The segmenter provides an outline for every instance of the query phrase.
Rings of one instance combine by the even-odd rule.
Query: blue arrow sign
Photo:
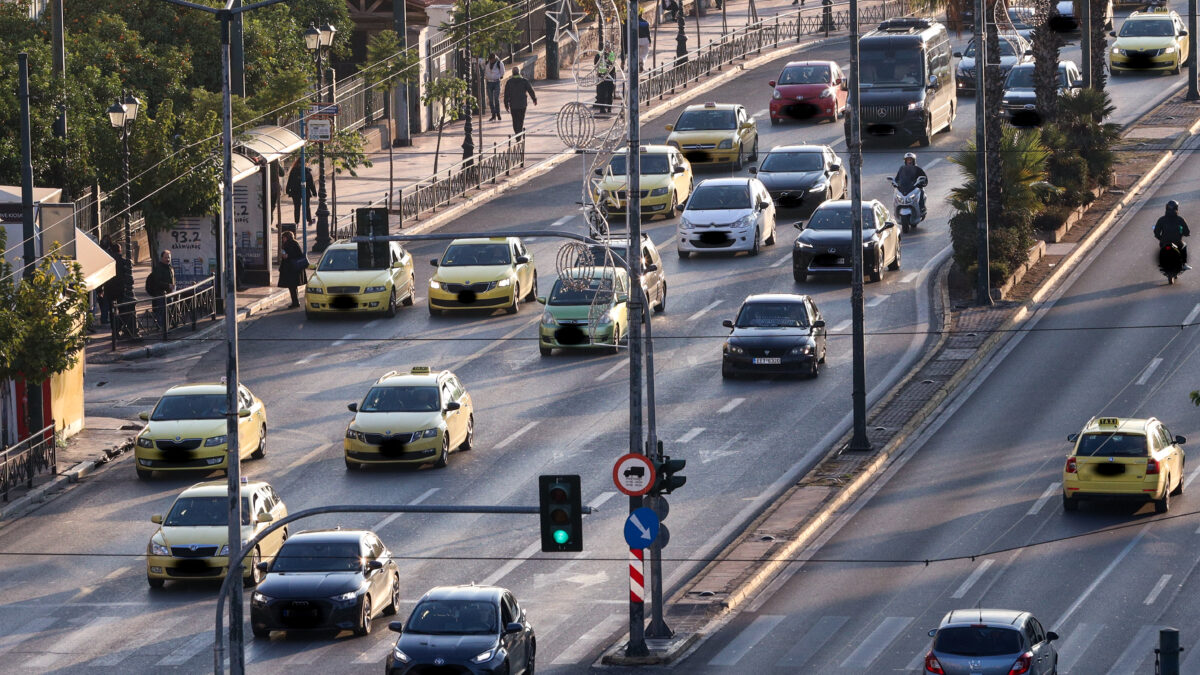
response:
[[[660,526],[660,522],[654,511],[647,507],[640,507],[630,514],[626,521],[624,529],[625,540],[631,549],[640,549],[650,547],[658,537]]]

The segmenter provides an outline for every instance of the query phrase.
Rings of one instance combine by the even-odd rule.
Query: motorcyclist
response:
[[[917,165],[915,153],[909,152],[904,155],[904,164],[898,169],[895,179],[896,185],[901,194],[907,194],[914,189],[919,178],[924,178],[928,181],[926,173]],[[922,219],[926,218],[926,205],[925,190],[921,189],[920,206]]]
[[[1186,222],[1178,213],[1179,205],[1175,200],[1169,200],[1166,205],[1164,215],[1157,220],[1153,230],[1154,235],[1161,247],[1170,244],[1174,244],[1179,248],[1183,264],[1182,269],[1186,271],[1192,269],[1187,263],[1187,248],[1182,238],[1190,235],[1190,231]]]

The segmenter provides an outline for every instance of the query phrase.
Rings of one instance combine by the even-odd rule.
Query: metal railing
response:
[[[32,488],[35,476],[39,473],[47,472],[53,475],[57,473],[57,448],[58,436],[53,419],[48,426],[0,452],[0,491],[5,502],[9,502],[10,490],[23,481],[27,489]]]
[[[111,313],[111,349],[116,351],[119,339],[138,341],[147,335],[158,334],[166,342],[171,331],[190,324],[192,332],[196,330],[198,319],[208,315],[212,320],[216,318],[215,275],[188,287],[162,296],[147,299],[113,303]]]

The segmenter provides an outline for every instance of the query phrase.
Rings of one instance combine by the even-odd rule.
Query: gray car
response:
[[[1000,64],[1001,75],[1005,76],[1015,66],[1032,61],[1031,44],[1023,38],[1016,34],[1000,35]],[[955,52],[954,56],[960,59],[956,68],[956,82],[959,93],[974,93],[976,86],[976,52],[973,38],[962,52]]]
[[[938,628],[928,631],[933,643],[925,658],[924,672],[948,675],[1009,675],[1012,671],[1031,675],[1049,675],[1057,672],[1058,654],[1052,643],[1058,636],[1054,631],[1045,631],[1039,621],[1029,612],[1016,610],[988,609],[959,609],[947,613]]]

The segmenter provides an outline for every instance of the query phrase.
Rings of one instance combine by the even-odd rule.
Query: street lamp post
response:
[[[138,114],[141,102],[134,95],[123,93],[120,99],[113,103],[107,110],[112,127],[120,131],[123,155],[123,223],[124,254],[132,259],[130,223],[131,198],[130,183],[130,153],[128,141],[129,131]],[[133,288],[132,278],[122,280],[121,288]],[[131,266],[124,276],[132,277]]]
[[[316,75],[317,103],[324,103],[325,96],[323,55],[326,49],[331,46],[337,29],[328,23],[318,29],[312,24],[304,34],[306,49],[315,55],[317,71]],[[312,248],[319,252],[324,250],[331,242],[329,228],[329,210],[327,201],[324,144],[318,142],[318,206],[316,214],[316,240]]]
[[[471,0],[465,0],[465,18],[468,29],[464,43],[464,55],[466,87],[469,96],[475,93],[472,86],[473,78],[473,59],[470,36],[471,32]],[[464,168],[471,167],[466,162],[471,159],[474,153],[475,145],[473,138],[472,119],[473,112],[471,103],[467,102],[465,106],[464,117],[464,139],[462,144]]]

